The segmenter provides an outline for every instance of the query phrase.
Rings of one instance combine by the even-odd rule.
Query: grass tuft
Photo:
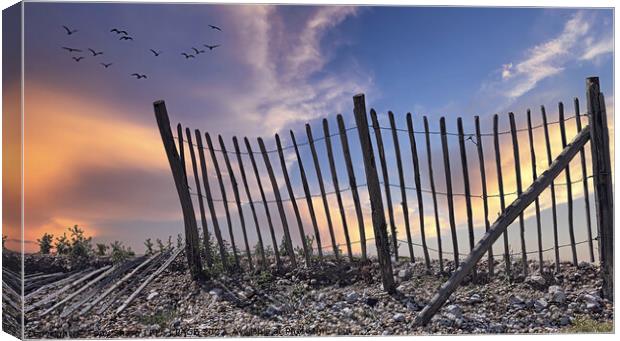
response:
[[[574,320],[572,324],[566,331],[569,333],[608,333],[613,332],[613,322],[609,321],[600,322],[587,317],[581,316],[577,316]]]

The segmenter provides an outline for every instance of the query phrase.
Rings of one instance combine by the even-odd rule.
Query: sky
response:
[[[160,4],[117,4],[25,3],[24,142],[25,250],[36,251],[34,240],[46,232],[58,235],[76,223],[98,242],[120,240],[141,253],[145,237],[166,239],[183,231],[181,208],[153,114],[152,102],[165,99],[171,122],[210,133],[215,142],[220,134],[230,150],[233,136],[250,138],[254,151],[258,150],[257,137],[263,137],[269,150],[275,147],[273,135],[279,133],[285,146],[291,145],[289,130],[293,130],[299,143],[307,141],[304,125],[309,122],[315,137],[323,136],[322,119],[326,117],[334,133],[337,113],[343,115],[347,127],[354,127],[352,95],[365,93],[367,106],[376,110],[382,126],[389,126],[387,110],[393,111],[399,128],[406,128],[405,114],[412,112],[416,132],[422,128],[422,115],[427,115],[433,132],[439,130],[439,117],[446,117],[448,131],[456,132],[456,118],[462,116],[466,132],[474,132],[473,117],[479,115],[483,131],[491,132],[493,114],[500,114],[500,130],[508,129],[508,112],[515,112],[518,128],[526,127],[525,112],[531,107],[534,125],[541,123],[540,104],[546,107],[550,122],[558,119],[558,101],[564,101],[566,117],[574,116],[573,97],[580,97],[582,114],[585,110],[585,77],[599,75],[606,100],[610,131],[613,138],[613,11],[605,9],[495,8],[462,8]],[[502,163],[506,192],[513,192],[516,187],[510,135],[501,135]],[[586,240],[582,185],[574,185],[576,241]],[[454,193],[464,192],[457,138],[449,137]],[[483,139],[489,193],[498,193],[491,138]],[[432,135],[433,169],[438,190],[445,191],[439,136]],[[468,250],[464,198],[455,198],[460,251]],[[543,247],[552,246],[549,191],[540,196],[543,220]],[[399,184],[391,132],[382,130],[391,184]],[[304,195],[293,149],[286,149],[286,165],[296,196]],[[532,182],[527,134],[519,133],[524,189]],[[467,150],[473,194],[481,193],[475,144],[468,141]],[[413,187],[412,161],[407,134],[399,133],[406,183]],[[356,129],[348,132],[358,184],[365,180]],[[560,243],[566,243],[566,189],[558,186]],[[338,136],[332,138],[340,187],[349,187]],[[399,188],[391,188],[399,239],[406,239]],[[299,147],[313,194],[319,191],[309,147]],[[414,242],[420,240],[415,191],[406,192]],[[359,239],[353,203],[349,192],[343,194],[351,240]],[[437,247],[430,197],[424,196],[428,246]],[[444,251],[451,249],[446,201],[440,196],[439,203]],[[333,190],[324,141],[316,142],[327,192]],[[313,200],[324,246],[329,246],[329,235],[320,196]],[[422,169],[422,188],[430,188],[423,135],[416,134]],[[539,175],[546,167],[542,128],[534,133]],[[338,242],[344,241],[335,195],[328,196]],[[366,187],[360,187],[367,236],[373,236]],[[269,153],[283,198],[288,198],[277,153]],[[532,206],[526,212],[527,245],[535,245],[535,223]],[[484,232],[480,200],[473,198],[476,238]],[[247,203],[242,205],[251,245],[256,244],[256,235]],[[254,200],[260,199],[247,154],[243,159]],[[300,240],[290,203],[284,203],[294,243]],[[313,233],[305,200],[298,200],[306,234]],[[550,128],[554,156],[562,150],[557,123]],[[208,154],[210,187],[215,198],[222,198]],[[242,246],[237,209],[230,204],[237,246]],[[267,197],[274,198],[260,155],[257,159]],[[518,223],[509,229],[512,250],[519,252]],[[216,202],[217,217],[228,240],[223,203]],[[263,207],[257,206],[263,240],[269,240]],[[280,243],[282,227],[274,204],[270,208]],[[221,153],[217,153],[230,199],[230,183]],[[112,28],[125,29],[134,40],[122,42]],[[581,178],[579,160],[571,162],[572,180]],[[499,201],[489,200],[491,222],[499,210]],[[574,119],[566,123],[569,141],[576,133]],[[193,53],[192,46],[206,51],[188,59],[180,53]],[[586,258],[586,244],[579,245],[580,258]],[[62,46],[82,49],[83,53],[69,53]],[[79,31],[67,36],[63,25]],[[104,52],[94,58],[86,48]],[[147,79],[136,79],[131,73],[147,74]],[[202,45],[221,45],[211,51]],[[9,247],[20,237],[10,236]],[[232,157],[233,169],[237,169],[236,157]],[[114,63],[106,69],[99,63]],[[208,229],[213,230],[207,211]],[[156,57],[148,49],[162,52]],[[71,57],[84,56],[78,63]],[[190,175],[189,187],[196,188]],[[242,189],[241,201],[248,201]]]

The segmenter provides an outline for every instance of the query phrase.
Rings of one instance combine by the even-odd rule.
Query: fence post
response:
[[[613,301],[614,255],[613,246],[614,242],[613,207],[613,199],[610,154],[606,112],[603,94],[600,91],[599,81],[598,77],[591,77],[586,79],[587,110],[591,132],[591,151],[596,212],[598,231],[599,255],[603,284],[603,296]]]
[[[153,104],[156,119],[166,154],[170,165],[183,213],[186,243],[186,255],[189,268],[193,278],[197,280],[201,280],[205,279],[205,275],[202,270],[202,265],[197,238],[193,238],[198,235],[197,224],[185,173],[184,167],[181,163],[179,155],[176,149],[168,115],[164,101],[157,101]],[[182,136],[180,136],[180,143],[182,143]]]
[[[363,94],[359,94],[353,97],[354,105],[354,113],[360,141],[371,207],[374,233],[378,259],[381,268],[383,288],[386,292],[391,293],[395,292],[395,288],[387,233],[387,228],[381,194],[380,186],[369,129],[365,103],[365,98]]]

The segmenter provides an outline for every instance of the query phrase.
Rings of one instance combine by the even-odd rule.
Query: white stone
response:
[[[345,296],[345,300],[349,303],[353,303],[358,300],[359,296],[359,295],[357,292],[353,291],[351,292],[350,292]]]
[[[401,313],[396,313],[393,317],[392,319],[396,322],[401,322],[405,321],[405,315]]]

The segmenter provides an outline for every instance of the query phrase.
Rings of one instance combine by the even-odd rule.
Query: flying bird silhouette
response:
[[[113,33],[119,34],[128,35],[128,32],[124,30],[120,30],[116,28],[113,28],[113,29],[109,31],[111,32],[115,32]]]
[[[161,51],[155,51],[154,49],[150,49],[150,50],[154,55],[155,56],[157,57],[158,56],[163,52]]]
[[[222,31],[222,29],[220,27],[212,25],[208,25],[210,28],[215,30]]]
[[[193,58],[195,58],[195,56],[191,54],[188,54],[184,52],[180,54],[184,56],[185,56],[186,59]]]
[[[106,69],[114,63],[107,63],[109,64],[103,63],[99,63],[103,66],[105,67],[103,68],[107,68]]]
[[[204,46],[210,50],[212,50],[220,46],[219,44],[215,45],[209,45],[205,44],[202,46]]]
[[[192,50],[194,50],[196,55],[197,55],[201,53],[205,53],[205,50],[198,50],[197,48],[193,47],[192,46]]]
[[[81,57],[73,57],[71,58],[77,62],[79,62],[81,60],[85,58],[86,57],[79,56]]]
[[[68,47],[62,47],[62,49],[66,50],[72,53],[73,52],[82,52],[82,50]]]
[[[143,74],[134,73],[132,74],[131,75],[131,76],[135,76],[137,80],[138,79],[145,78],[146,80],[147,76]]]
[[[133,40],[133,38],[129,36],[122,36],[118,39],[121,40]]]
[[[92,54],[94,56],[101,55],[104,53],[102,52],[97,52],[93,49],[89,48],[88,49]]]
[[[68,27],[63,25],[62,27],[66,30],[67,35],[71,35],[77,32],[78,31],[77,29],[73,29],[73,30]]]

